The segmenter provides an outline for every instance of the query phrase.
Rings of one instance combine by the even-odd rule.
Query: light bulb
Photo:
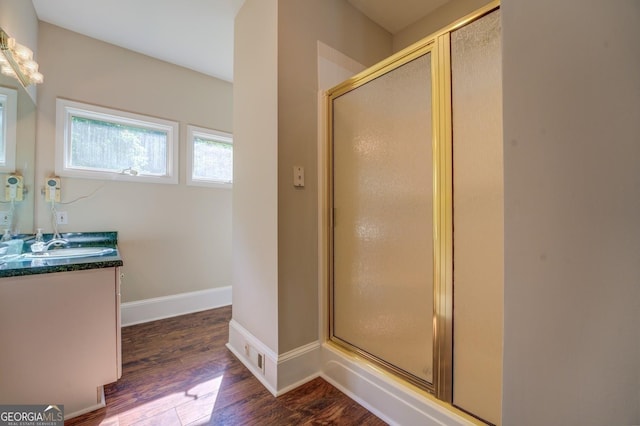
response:
[[[9,37],[0,28],[3,44],[2,49],[0,52],[0,72],[4,75],[9,76],[13,78],[17,78],[25,85],[42,83],[44,79],[43,75],[37,71],[39,67],[36,61],[33,60],[33,51],[27,47],[16,42],[16,39]]]
[[[32,82],[38,84],[44,83],[43,82],[43,74],[42,74],[38,72],[34,72],[30,77]]]
[[[38,67],[39,67],[38,63],[32,60],[28,61],[26,61],[23,65],[24,69],[28,71],[28,73],[34,73],[38,71]]]
[[[20,60],[24,62],[27,61],[31,61],[33,58],[33,53],[30,49],[23,45],[16,43],[15,46],[14,51],[16,55]]]

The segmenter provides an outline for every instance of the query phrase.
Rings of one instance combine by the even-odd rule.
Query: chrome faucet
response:
[[[43,253],[47,251],[51,246],[63,246],[68,244],[68,240],[61,238],[55,238],[46,243],[42,242],[36,242],[31,245],[31,251],[34,253]]]
[[[68,244],[68,240],[61,238],[56,238],[58,239],[53,239],[46,243],[45,246],[44,250],[46,251],[47,250],[53,245],[54,246],[64,246]]]

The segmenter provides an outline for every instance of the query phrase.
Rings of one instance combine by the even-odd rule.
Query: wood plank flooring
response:
[[[376,426],[386,424],[322,379],[318,378],[278,398],[273,397],[263,386],[235,357],[225,346],[228,340],[228,324],[231,318],[231,306],[128,327],[122,329],[123,374],[120,380],[105,387],[106,407],[66,421],[65,425],[143,426],[248,425],[348,425]]]

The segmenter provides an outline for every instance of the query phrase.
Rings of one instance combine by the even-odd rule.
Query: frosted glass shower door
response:
[[[454,254],[454,288],[455,311],[453,404],[493,424],[500,424],[502,385],[502,334],[503,314],[504,192],[503,169],[501,33],[500,10],[496,10],[451,33],[451,60],[453,123],[453,155],[454,161],[453,186]]]
[[[406,63],[342,94],[333,100],[331,117],[333,126],[332,144],[333,198],[334,218],[332,255],[333,259],[331,338],[401,374],[423,385],[433,383],[433,173],[432,146],[432,84],[431,53],[426,53]]]

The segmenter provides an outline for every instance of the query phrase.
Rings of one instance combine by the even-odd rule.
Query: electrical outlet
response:
[[[9,212],[5,211],[0,211],[0,226],[9,226],[11,223],[11,215]]]
[[[68,217],[67,212],[56,212],[56,223],[59,225],[67,225],[68,223]]]
[[[257,365],[260,370],[264,372],[264,357],[263,355],[259,353],[257,356]]]
[[[305,186],[304,181],[304,168],[301,166],[294,166],[293,169],[293,183],[295,187],[303,187]]]
[[[246,343],[245,342],[244,348],[246,356],[250,363],[257,367],[264,375],[265,373],[265,355],[259,352],[252,346]]]

